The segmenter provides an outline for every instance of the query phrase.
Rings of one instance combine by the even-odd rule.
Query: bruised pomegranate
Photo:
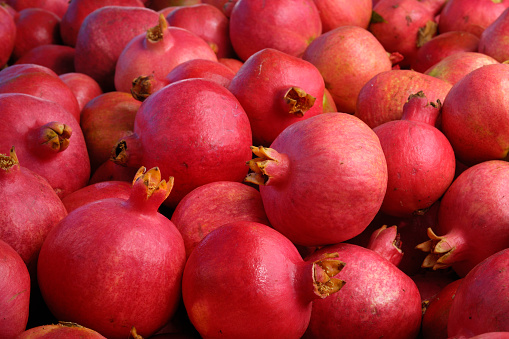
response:
[[[15,64],[35,64],[50,68],[52,70],[59,75],[65,73],[74,72],[74,48],[69,46],[54,44],[45,44],[33,48],[18,59],[16,60]]]
[[[0,5],[0,44],[2,48],[0,51],[0,68],[3,68],[7,63],[11,56],[12,52],[14,48],[16,32],[16,27],[14,19],[12,16],[4,6]]]
[[[335,277],[344,265],[339,256],[333,252],[316,260],[304,261],[294,245],[280,233],[265,225],[247,221],[237,221],[225,225],[213,231],[198,244],[189,257],[185,268],[182,283],[183,300],[190,320],[203,338],[212,338],[218,335],[231,338],[301,338],[309,322],[313,299],[328,298],[342,288],[344,282]],[[232,272],[242,272],[242,274],[232,274]]]
[[[88,203],[108,198],[118,198],[128,200],[131,190],[131,183],[124,181],[105,181],[92,184],[90,184],[73,192],[62,199],[62,201],[68,213]]]
[[[92,329],[111,339],[128,337],[133,326],[141,336],[147,337],[155,333],[173,316],[180,300],[181,278],[185,263],[185,251],[182,238],[171,221],[156,211],[170,193],[173,182],[172,176],[168,182],[161,180],[161,173],[157,167],[147,170],[142,166],[135,176],[129,199],[109,198],[85,205],[72,211],[50,231],[41,249],[38,265],[38,281],[42,295],[51,312],[59,319],[66,319]]]
[[[481,35],[479,43],[479,52],[483,53],[492,57],[501,63],[509,60],[509,37],[508,33],[509,29],[509,8],[501,13],[498,18],[485,29]]]
[[[259,147],[251,147],[256,158],[247,162],[251,170],[245,180],[258,185],[266,213],[272,226],[296,244],[310,246],[333,244],[350,239],[362,232],[376,215],[382,203],[387,185],[387,164],[378,138],[371,128],[358,119],[346,113],[325,113],[294,123],[285,129],[274,141],[269,148]]]

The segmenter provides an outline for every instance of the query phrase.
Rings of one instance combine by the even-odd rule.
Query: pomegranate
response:
[[[134,80],[139,76],[143,76],[148,75],[153,76],[156,80],[163,79],[174,67],[183,62],[193,59],[204,59],[218,61],[214,52],[205,41],[187,30],[180,28],[167,26],[167,22],[163,15],[160,15],[158,25],[151,28],[145,33],[136,36],[127,44],[118,58],[114,78],[116,91],[126,92],[130,91]]]
[[[421,298],[423,305],[423,309],[428,304],[429,300],[431,300],[438,295],[439,292],[449,284],[459,279],[460,279],[457,275],[451,268],[447,270],[423,270],[422,272],[412,275],[411,278],[415,283],[420,292]]]
[[[451,185],[441,200],[438,217],[438,224],[434,229],[428,228],[429,240],[420,244],[418,248],[429,253],[422,265],[436,269],[445,268],[451,266],[460,277],[464,277],[474,266],[492,254],[509,246],[507,210],[507,200],[506,183],[509,179],[509,163],[499,160],[490,160],[470,167],[460,174]]]
[[[334,100],[329,90],[326,89],[328,88],[324,88],[324,94],[322,102],[323,107],[323,111],[324,113],[333,112],[338,112],[337,107],[335,104]]]
[[[122,181],[131,182],[133,177],[137,172],[136,168],[125,167],[114,163],[108,160],[98,167],[93,173],[90,179],[88,185],[106,181]]]
[[[33,48],[16,60],[15,64],[34,64],[43,66],[49,68],[59,75],[65,73],[74,72],[74,56],[75,52],[73,48],[69,46],[53,44],[45,44]]]
[[[80,112],[79,105],[75,96],[71,89],[62,81],[54,71],[44,66],[32,64],[20,64],[16,65],[12,65],[0,71],[0,93],[21,93],[31,95],[42,99],[46,99],[56,103],[72,115],[78,123],[80,120]]]
[[[362,232],[376,215],[381,206],[387,185],[387,167],[385,157],[378,138],[371,128],[355,117],[344,113],[325,113],[294,123],[285,129],[274,141],[269,148],[259,147],[251,147],[256,158],[247,162],[251,170],[245,180],[251,183],[258,184],[267,216],[272,226],[296,244],[307,246],[315,246],[336,243],[350,239]]]
[[[475,0],[448,0],[440,14],[439,25],[438,29],[442,33],[450,31],[464,31],[469,32],[479,37],[486,28],[498,18],[505,9],[509,7],[509,2],[502,0],[481,1]]]
[[[29,312],[30,290],[30,276],[26,266],[19,254],[8,244],[0,238],[0,307],[2,310],[2,315],[0,318],[0,332],[5,339],[16,339],[18,335],[24,331],[28,321]]]
[[[178,65],[166,75],[166,80],[171,83],[181,80],[192,78],[202,78],[214,81],[226,88],[230,85],[231,81],[235,75],[235,72],[230,68],[223,64],[216,61],[204,59],[192,59]]]
[[[204,3],[200,3],[195,5],[178,7],[165,17],[169,25],[186,29],[198,36],[208,43],[211,48],[216,54],[217,58],[225,58],[234,56],[233,48],[230,40],[229,25],[229,20],[221,10],[212,5]]]
[[[401,261],[403,257],[403,253],[400,247],[401,245],[400,236],[395,225],[388,227],[384,224],[382,227],[373,232],[366,247],[371,250],[377,253],[397,267]]]
[[[141,336],[147,337],[153,334],[173,316],[180,300],[181,278],[185,263],[185,250],[182,238],[171,221],[156,211],[170,193],[173,183],[172,176],[168,182],[161,180],[161,173],[157,167],[147,170],[141,166],[134,179],[129,199],[109,198],[85,205],[72,211],[50,231],[41,249],[38,265],[38,281],[44,299],[51,311],[57,318],[75,322],[92,329],[111,339],[128,337],[133,326]]]
[[[190,192],[180,201],[172,215],[171,220],[180,232],[184,240],[187,257],[202,239],[213,230],[221,226],[230,222],[241,221],[249,221],[256,222],[270,226],[270,224],[265,213],[259,191],[252,187],[242,183],[229,181],[216,181],[198,187]]]
[[[48,182],[42,177],[26,167],[20,165],[13,145],[9,155],[0,154],[0,181],[2,189],[0,193],[0,200],[3,207],[0,216],[0,239],[9,244],[20,256],[28,267],[30,273],[35,277],[38,253],[47,234],[51,228],[67,215],[65,207],[60,199]]]
[[[77,100],[80,111],[80,122],[81,120],[81,112],[85,105],[91,100],[99,95],[103,94],[102,90],[98,83],[92,78],[86,74],[75,72],[70,72],[59,75],[59,77],[64,83],[70,87]]]
[[[147,29],[154,26],[158,20],[158,13],[148,8],[116,6],[106,6],[95,10],[84,19],[78,34],[75,49],[75,69],[77,72],[84,73],[90,76],[99,83],[103,91],[110,91],[114,90],[115,65],[119,56],[125,47],[134,37],[147,31]]]
[[[209,233],[191,253],[186,264],[182,281],[183,300],[190,319],[193,324],[203,338],[212,338],[218,335],[230,338],[301,338],[310,320],[312,300],[329,297],[340,290],[344,282],[335,277],[345,265],[336,253],[330,253],[316,260],[304,261],[295,247],[287,238],[266,225],[248,221],[237,221],[222,226]],[[230,273],[242,271],[241,275]]]
[[[509,61],[509,39],[508,35],[509,25],[509,8],[505,9],[499,16],[499,17],[486,28],[481,35],[479,43],[479,52],[486,54],[501,62]]]
[[[422,314],[420,294],[415,283],[395,266],[378,254],[368,249],[355,245],[343,243],[323,247],[306,258],[307,262],[327,258],[327,253],[337,253],[339,258],[345,262],[345,267],[336,277],[345,281],[345,285],[340,292],[322,300],[313,301],[310,323],[303,338],[415,338],[419,332]]]
[[[59,19],[61,18],[68,8],[69,2],[68,0],[7,0],[7,3],[11,6],[17,11],[20,12],[23,10],[31,8],[40,8],[51,12],[57,15]]]
[[[476,52],[459,52],[448,56],[427,70],[425,73],[448,82],[453,85],[469,73],[476,69],[486,65],[498,64],[498,61],[491,57],[485,54]]]
[[[136,114],[134,124],[134,133],[121,139],[113,149],[111,158],[114,162],[130,167],[138,167],[140,163],[158,167],[174,176],[176,184],[171,195],[165,202],[166,206],[174,208],[185,195],[198,186],[215,181],[242,181],[248,170],[244,163],[251,158],[250,146],[252,138],[248,117],[234,95],[222,86],[209,80],[195,78],[175,82],[154,93],[143,102]]]
[[[15,43],[16,29],[16,25],[14,19],[7,9],[4,6],[0,5],[0,44],[2,47],[0,51],[0,68],[3,68],[7,63],[11,56]]]
[[[440,101],[432,102],[428,101],[424,92],[420,91],[415,94],[410,95],[407,102],[403,106],[403,112],[400,120],[406,120],[422,122],[435,127],[440,127],[440,117],[442,105]]]
[[[509,82],[507,78],[509,74],[509,64],[494,64],[478,68],[466,75],[453,86],[444,101],[442,112],[442,130],[453,146],[457,159],[464,164],[469,165],[492,159],[503,159],[507,156],[509,145],[509,98],[506,94],[509,88]],[[487,116],[485,112],[491,112]]]
[[[411,69],[422,73],[449,55],[459,52],[477,52],[479,41],[479,37],[471,33],[462,31],[451,31],[436,35],[430,40],[422,45],[418,50],[416,56],[411,65]]]
[[[61,18],[60,27],[60,34],[64,44],[73,47],[76,45],[79,30],[85,18],[96,9],[107,6],[119,6],[140,7],[144,7],[142,0],[73,0],[70,1],[67,9]]]
[[[88,102],[83,109],[81,115],[81,126],[87,146],[91,167],[91,171],[95,172],[100,165],[109,160],[112,148],[116,145],[117,141],[121,138],[132,133],[134,126],[135,116],[142,103],[132,97],[129,93],[113,91],[101,94]]]
[[[16,31],[14,48],[12,52],[12,59],[17,60],[33,48],[41,45],[50,44],[61,44],[61,38],[59,32],[59,28],[60,18],[54,13],[41,8],[27,8],[20,11],[15,23],[16,23]]]
[[[51,338],[69,338],[92,339],[107,339],[97,332],[93,330],[74,323],[66,322],[60,322],[57,324],[43,325],[35,327],[28,329],[15,338],[18,339],[28,339]]]
[[[170,7],[189,6],[201,3],[201,0],[144,0],[145,6],[152,9],[156,11],[160,11]]]
[[[108,198],[118,198],[126,200],[129,198],[131,190],[131,184],[125,181],[104,181],[88,185],[71,193],[62,199],[62,201],[68,213],[88,203]]]
[[[345,0],[336,1],[330,0],[313,0],[319,12],[322,24],[322,29],[323,33],[327,32],[335,28],[342,26],[350,26],[348,25],[358,26],[367,29],[370,21],[373,7],[372,0],[361,0],[353,2]]]
[[[299,57],[313,40],[320,36],[322,32],[322,27],[319,12],[313,0],[305,0],[299,1],[285,0],[266,2],[255,0],[237,0],[231,12],[229,29],[231,42],[236,53],[243,61],[247,60],[251,55],[265,48],[273,48],[294,56]]]
[[[223,64],[232,69],[236,74],[240,68],[243,64],[243,62],[237,59],[231,58],[218,58],[218,62]]]
[[[447,331],[450,337],[463,335],[469,337],[490,332],[509,332],[509,309],[507,301],[508,297],[507,282],[509,278],[507,268],[509,264],[509,248],[496,252],[479,263],[468,273],[457,288],[450,310],[448,321]]]
[[[377,74],[391,69],[392,65],[390,58],[378,40],[366,29],[356,26],[342,26],[321,35],[312,42],[305,51],[302,58],[317,67],[324,79],[326,87],[331,94],[337,107],[338,112],[353,113],[358,94],[364,84]],[[347,82],[349,86],[344,86]]]
[[[86,185],[90,175],[90,166],[84,138],[79,124],[71,114],[56,103],[29,95],[20,93],[6,93],[0,95],[0,109],[2,113],[0,121],[0,149],[8,149],[13,145],[15,145],[20,163],[24,166],[45,178],[53,188],[60,198]]]
[[[356,105],[355,116],[363,121],[372,128],[389,121],[401,119],[403,112],[403,107],[410,95],[422,91],[431,103],[439,100],[443,103],[446,96],[452,86],[450,83],[434,77],[410,70],[390,70],[382,73],[375,76],[366,83],[360,90]]]
[[[277,50],[276,49],[266,48],[250,56],[233,78],[228,88],[233,93],[247,113],[250,121],[254,145],[269,146],[284,129],[294,123],[323,113],[324,80],[316,67],[309,62]]]

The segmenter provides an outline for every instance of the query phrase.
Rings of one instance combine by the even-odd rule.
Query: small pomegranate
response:
[[[69,86],[77,99],[80,111],[80,122],[81,120],[81,112],[85,105],[91,100],[99,95],[103,94],[102,90],[98,83],[92,78],[86,74],[75,72],[70,72],[59,75],[60,79],[67,85]]]
[[[53,70],[56,74],[60,75],[65,73],[74,72],[74,56],[75,52],[73,47],[55,44],[45,44],[33,48],[18,59],[16,60],[15,64],[34,64],[43,66]]]

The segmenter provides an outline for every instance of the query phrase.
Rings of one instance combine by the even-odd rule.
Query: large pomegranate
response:
[[[129,198],[131,190],[131,183],[124,181],[118,181],[110,180],[112,181],[107,181],[90,184],[78,190],[73,192],[62,199],[65,209],[69,212],[91,202],[108,198],[119,198],[127,200]]]
[[[340,290],[344,283],[335,277],[344,265],[340,257],[333,253],[314,261],[304,261],[294,245],[285,237],[268,226],[254,222],[244,221],[237,221],[225,225],[213,231],[198,244],[189,257],[185,268],[182,283],[183,300],[190,320],[203,338],[216,338],[220,336],[226,338],[301,338],[309,322],[313,300],[327,297]]]
[[[295,123],[286,128],[274,141],[269,148],[259,147],[251,147],[256,158],[248,162],[251,171],[245,180],[258,185],[266,213],[272,226],[296,244],[310,246],[333,244],[350,239],[362,232],[376,215],[382,203],[387,185],[387,164],[378,138],[372,129],[357,118],[345,113],[324,113],[314,117]]]
[[[42,295],[51,312],[59,319],[75,322],[92,329],[111,339],[128,337],[133,326],[141,336],[148,337],[165,325],[174,314],[180,301],[181,279],[186,257],[182,237],[171,221],[156,211],[172,189],[173,177],[167,182],[161,179],[161,173],[157,167],[147,170],[143,166],[135,176],[129,199],[111,198],[88,204],[74,210],[50,231],[41,249],[38,265],[38,281]]]

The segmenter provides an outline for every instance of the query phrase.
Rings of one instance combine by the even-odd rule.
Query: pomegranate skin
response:
[[[107,339],[97,332],[91,329],[72,323],[60,323],[58,324],[42,325],[28,329],[15,338],[18,339],[64,339],[69,338],[92,339]]]
[[[509,249],[506,248],[490,256],[475,266],[465,277],[457,289],[450,310],[447,330],[450,337],[463,335],[469,337],[490,332],[509,332],[509,309],[507,301],[509,297],[507,287],[508,273],[507,268],[509,264]]]
[[[453,86],[443,102],[442,117],[442,129],[453,147],[458,161],[470,165],[493,159],[504,159],[507,155],[509,144],[509,99],[506,94],[509,88],[509,64],[493,64],[476,69],[462,78]],[[490,112],[489,117],[484,112]]]
[[[223,180],[241,182],[249,170],[245,164],[251,157],[250,147],[252,139],[248,117],[236,98],[224,87],[209,80],[195,78],[178,81],[167,86],[148,97],[142,104],[136,114],[134,124],[134,133],[119,140],[112,152],[111,160],[128,167],[138,167],[141,163],[153,167],[157,166],[175,177],[175,186],[170,197],[163,203],[173,209],[185,195],[195,188],[210,182]],[[187,126],[184,130],[181,126]]]
[[[286,0],[267,2],[256,0],[238,0],[231,11],[229,29],[231,42],[236,53],[241,60],[245,61],[253,54],[265,48],[273,48],[294,56],[300,57],[304,51],[312,41],[322,34],[322,26],[318,10],[312,0]]]
[[[379,210],[384,197],[387,185],[387,165],[380,142],[374,131],[357,118],[345,113],[324,113],[288,126],[274,141],[269,148],[252,147],[254,155],[259,156],[248,163],[252,171],[245,180],[259,185],[260,192],[266,213],[272,226],[296,244],[307,246],[315,246],[338,243],[350,239],[359,234],[367,227]],[[295,197],[306,197],[299,200]]]
[[[0,50],[0,68],[3,68],[7,63],[11,56],[12,52],[14,48],[16,32],[16,25],[14,19],[7,9],[0,5],[0,46],[3,46]]]
[[[235,73],[232,69],[225,65],[216,61],[203,59],[192,59],[178,65],[166,75],[166,80],[171,83],[181,80],[193,78],[202,78],[217,82],[219,84],[227,88],[235,75]]]
[[[237,221],[251,221],[270,226],[270,224],[265,213],[262,200],[259,192],[254,188],[243,183],[227,181],[217,181],[198,187],[190,192],[180,201],[172,215],[171,220],[175,225],[183,237],[186,249],[187,257],[203,238],[213,230],[227,223]]]
[[[509,25],[509,8],[502,12],[498,18],[485,29],[481,35],[479,43],[479,52],[483,53],[492,57],[501,63],[509,60],[509,39],[508,35]]]
[[[87,74],[97,81],[105,92],[115,90],[114,86],[115,66],[118,58],[127,44],[136,36],[145,32],[149,28],[154,26],[158,21],[158,13],[148,8],[116,6],[106,6],[98,9],[89,14],[84,20],[79,31],[75,48],[75,68],[76,72]]]
[[[321,99],[324,95],[324,81],[318,69],[309,62],[274,49],[266,48],[254,54],[248,58],[232,80],[228,88],[237,98],[249,117],[253,138],[253,144],[259,146],[269,146],[284,129],[297,121],[301,121],[317,115],[323,113],[323,103]]]
[[[68,8],[69,2],[68,0],[8,0],[7,3],[14,9],[19,12],[26,9],[33,8],[40,8],[53,13],[60,19],[64,14]]]
[[[45,44],[33,48],[27,52],[14,63],[17,64],[35,64],[50,68],[52,70],[59,75],[65,73],[74,72],[74,48],[69,46],[53,44]]]
[[[326,87],[332,96],[339,112],[348,113],[353,113],[359,92],[366,82],[379,73],[390,70],[392,66],[389,56],[381,44],[370,32],[363,28],[355,26],[342,26],[321,35],[311,42],[301,58],[311,63],[319,70],[324,79]],[[346,82],[349,86],[343,86]]]
[[[59,319],[66,319],[92,329],[111,339],[128,337],[133,326],[142,337],[148,337],[164,326],[174,314],[180,301],[181,279],[185,263],[185,251],[182,238],[171,221],[156,211],[171,190],[173,179],[161,180],[161,172],[156,168],[147,171],[143,166],[135,176],[129,199],[109,198],[85,205],[73,211],[50,231],[41,249],[38,265],[38,281],[42,295],[51,312]]]
[[[312,275],[315,263],[305,262],[293,244],[278,232],[265,225],[254,222],[239,221],[224,225],[208,234],[192,252],[186,264],[182,281],[183,301],[190,319],[202,338],[217,338],[218,334],[225,338],[300,338],[307,327],[311,313],[312,300],[321,298],[313,287],[314,283]],[[332,283],[342,285],[340,280]],[[234,271],[242,274],[230,274]]]
[[[378,254],[368,249],[350,244],[342,243],[324,247],[307,257],[306,260],[313,261],[323,257],[325,253],[338,253],[339,257],[345,264],[345,268],[336,276],[346,282],[341,291],[325,299],[313,301],[310,323],[303,338],[392,338],[396,339],[405,338],[416,338],[420,328],[422,312],[420,295],[416,285],[410,278],[391,263]]]
[[[88,185],[78,190],[73,192],[62,199],[62,201],[68,213],[88,203],[108,198],[118,198],[126,200],[128,199],[131,191],[131,183],[124,181],[106,181]]]
[[[75,96],[77,100],[80,111],[81,112],[84,107],[88,102],[99,95],[103,94],[102,90],[98,83],[92,78],[86,74],[75,72],[70,72],[59,75],[59,78],[70,87]],[[81,120],[81,113],[80,114],[80,122]]]
[[[323,33],[327,32],[335,28],[342,26],[350,26],[348,25],[358,26],[367,29],[370,21],[373,5],[372,0],[361,0],[353,2],[346,0],[335,1],[331,0],[313,0],[320,14],[322,25],[322,29]]]

